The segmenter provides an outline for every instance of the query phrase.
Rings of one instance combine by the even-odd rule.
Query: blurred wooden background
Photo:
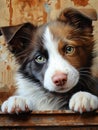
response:
[[[36,25],[40,25],[51,20],[56,19],[56,18],[60,12],[62,10],[67,7],[84,8],[94,8],[98,13],[98,0],[0,0],[0,27],[5,26],[16,25],[25,22],[29,21]],[[7,51],[3,36],[1,34],[0,39],[0,92],[5,93],[3,92],[9,93],[10,89],[12,89],[14,85],[14,74],[16,70],[17,66],[14,61],[14,59],[11,54]],[[97,41],[97,37],[96,36],[98,32],[98,23],[96,20],[94,23],[95,29],[94,27],[95,38]],[[3,96],[1,95],[0,95],[1,98]]]

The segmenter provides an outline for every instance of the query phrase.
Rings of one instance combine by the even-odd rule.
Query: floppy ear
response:
[[[58,19],[59,20],[69,24],[76,28],[81,29],[83,31],[90,32],[90,34],[93,30],[92,26],[92,22],[93,20],[97,20],[97,14],[95,10],[93,9],[77,9],[79,10],[72,8],[66,8],[66,9],[62,11]]]
[[[26,23],[19,25],[15,26],[3,27],[1,29],[2,34],[3,34],[8,45],[9,50],[16,56],[20,54],[18,53],[20,53],[26,49],[26,48],[30,43],[30,41],[32,37],[33,31],[34,33],[35,27],[30,23]]]

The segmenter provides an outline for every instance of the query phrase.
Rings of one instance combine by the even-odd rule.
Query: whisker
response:
[[[81,68],[79,71],[80,73],[79,86],[84,88],[85,90],[86,88],[92,91],[94,91],[94,85],[96,88],[97,81],[96,80],[91,74],[89,67],[83,67],[85,68]]]
[[[90,75],[84,74],[80,74],[80,80],[82,75],[82,79],[87,78],[85,79],[87,83],[87,79],[91,81],[89,82],[95,82],[96,84],[96,79],[94,78]]]
[[[92,79],[94,79],[92,76],[85,73],[83,73],[79,75],[82,76]]]
[[[91,72],[86,71],[83,71],[79,73],[87,74],[88,76],[88,74],[91,75]]]
[[[81,81],[83,80],[80,81],[79,79],[79,84],[82,86],[86,85],[85,84],[85,83]]]
[[[85,68],[83,68],[78,71],[89,71],[90,70],[88,66],[88,68],[83,67]]]

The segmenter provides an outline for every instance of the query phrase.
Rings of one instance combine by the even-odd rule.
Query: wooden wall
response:
[[[94,8],[98,13],[98,1],[96,0],[0,0],[0,27],[5,26],[16,25],[25,22],[29,21],[36,25],[40,25],[51,20],[56,19],[56,18],[60,12],[62,10],[67,7],[84,8]],[[0,92],[9,92],[9,90],[13,88],[14,82],[13,78],[14,76],[15,71],[17,67],[16,63],[15,65],[14,59],[11,54],[7,51],[5,42],[3,36],[0,36]],[[94,30],[95,35],[97,35],[98,31],[98,22],[94,22],[95,29]],[[94,38],[97,40],[97,37]]]

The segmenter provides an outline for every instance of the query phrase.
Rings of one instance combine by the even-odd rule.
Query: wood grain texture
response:
[[[51,129],[49,128],[54,128],[58,130],[60,128],[68,128],[72,130],[77,130],[74,128],[85,128],[85,130],[89,129],[96,130],[98,129],[98,112],[86,113],[82,114],[76,113],[69,111],[47,111],[41,112],[35,111],[31,113],[24,113],[19,115],[13,114],[12,115],[0,113],[0,127],[6,128],[9,127],[14,128],[18,127],[23,128],[33,128],[38,129],[36,128],[42,129],[42,130],[46,128]]]

